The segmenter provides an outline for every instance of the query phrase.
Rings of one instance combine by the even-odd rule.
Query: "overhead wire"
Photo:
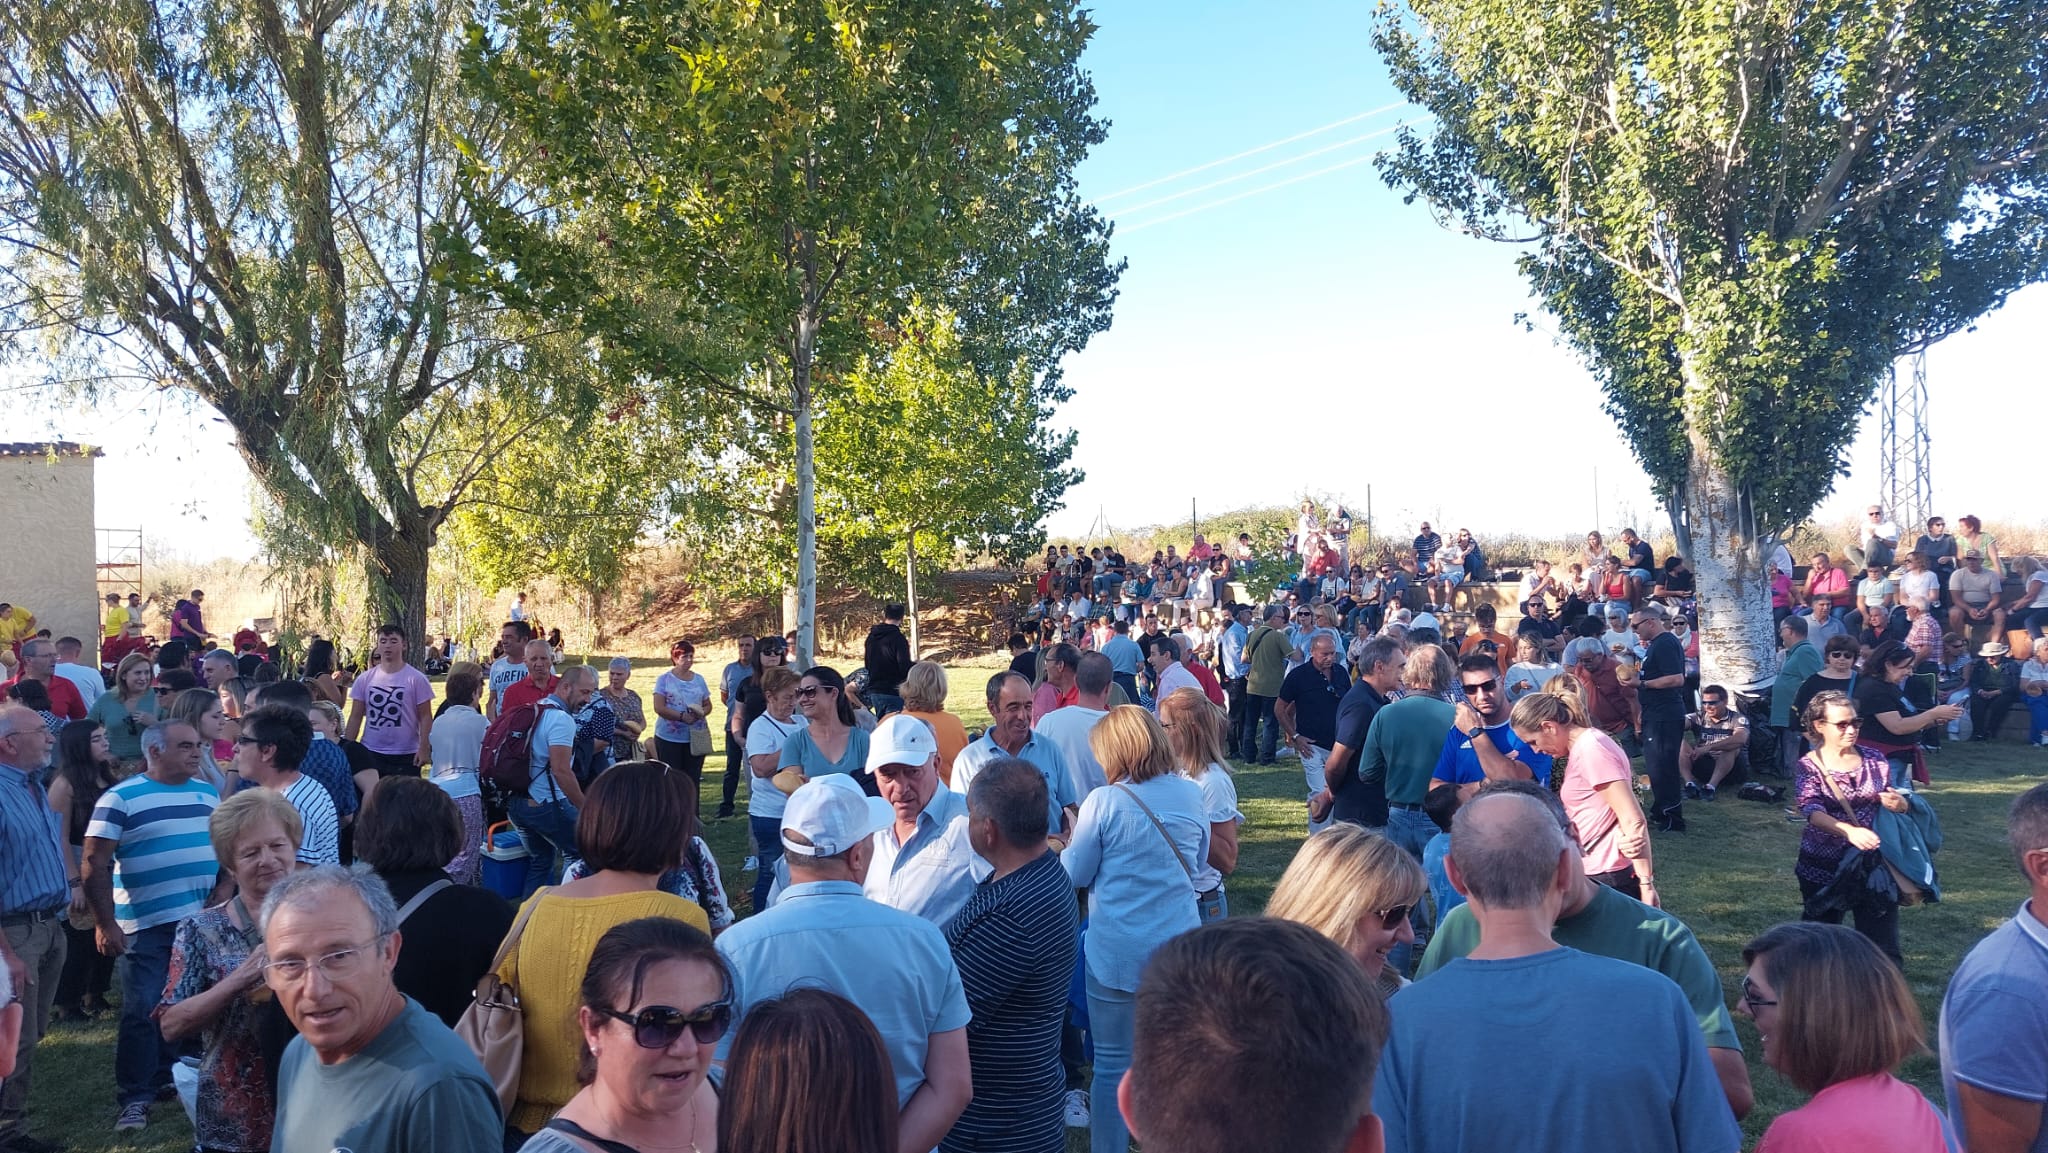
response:
[[[1161,185],[1170,183],[1198,173],[1269,151],[1351,124],[1406,107],[1406,101],[1399,101],[1344,118],[1218,159],[1207,162],[1091,199],[1087,204],[1095,206]]]
[[[1375,158],[1373,154],[1368,154],[1306,173],[1138,223],[1118,230],[1119,235],[1133,233],[1296,184],[1318,177],[1367,163]]]
[[[1168,194],[1127,208],[1115,209],[1110,214],[1119,218],[1137,214],[1146,210],[1283,168],[1290,167],[1306,160],[1340,150],[1365,141],[1385,136],[1398,130],[1397,126],[1362,134],[1331,144],[1237,173],[1185,190]]]

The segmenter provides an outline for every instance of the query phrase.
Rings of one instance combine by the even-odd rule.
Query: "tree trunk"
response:
[[[1768,686],[1778,670],[1766,569],[1773,539],[1756,533],[1753,514],[1740,486],[1713,458],[1705,439],[1695,432],[1683,501],[1696,579],[1702,685],[1720,685],[1733,692],[1756,692]]]
[[[404,629],[407,637],[407,659],[416,665],[423,662],[426,643],[426,605],[428,590],[428,564],[432,530],[423,525],[402,527],[397,533],[381,537],[370,543],[367,554],[372,598],[378,613],[375,626],[394,621]]]
[[[908,533],[906,544],[906,605],[909,627],[908,639],[910,652],[913,662],[919,659],[920,650],[916,580],[915,528]]]
[[[814,664],[816,597],[816,535],[814,449],[808,359],[801,355],[795,368],[795,414],[798,492],[797,498],[798,538],[797,614],[795,668],[807,668]]]

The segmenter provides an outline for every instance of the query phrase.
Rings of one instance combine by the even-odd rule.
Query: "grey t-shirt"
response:
[[[468,1046],[437,1018],[407,997],[403,1011],[365,1049],[337,1064],[323,1065],[303,1037],[292,1039],[280,1065],[271,1153],[328,1153],[331,1149],[359,1153],[485,1153],[503,1148],[503,1125],[495,1091]]]

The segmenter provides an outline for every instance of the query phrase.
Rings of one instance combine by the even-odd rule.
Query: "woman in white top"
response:
[[[752,910],[763,909],[783,851],[779,833],[788,795],[778,787],[770,787],[762,783],[776,776],[781,752],[788,739],[805,728],[808,720],[794,711],[800,679],[792,670],[778,664],[764,667],[759,676],[765,709],[746,731],[745,752],[748,768],[754,781],[749,790],[749,824],[756,850],[758,872],[752,895]]]
[[[2024,627],[2036,645],[2040,644],[2048,630],[2048,559],[2038,556],[2027,557],[2029,570],[2025,578],[2022,592],[2008,605],[2008,619]]]
[[[1159,716],[1177,772],[1199,786],[1210,827],[1210,843],[1206,859],[1194,872],[1201,920],[1205,923],[1227,916],[1224,878],[1235,870],[1238,857],[1238,826],[1244,819],[1224,753],[1223,734],[1228,716],[1198,690],[1184,688],[1168,693],[1159,705]]]
[[[659,719],[655,729],[657,759],[701,782],[703,762],[710,748],[710,734],[706,719],[710,710],[710,689],[703,677],[693,671],[694,644],[682,639],[671,646],[672,668],[659,677],[653,689],[651,702]],[[693,747],[700,733],[705,753],[694,752]]]
[[[2048,644],[2036,637],[2030,659],[2023,663],[2020,674],[2022,698],[2030,713],[2029,738],[2030,744],[2039,747],[2048,745]]]
[[[480,878],[480,849],[485,821],[478,774],[481,746],[489,723],[475,706],[483,684],[482,668],[468,661],[452,665],[429,737],[432,756],[433,779],[455,802],[464,826],[463,850],[446,868],[457,884],[477,884]]]
[[[1509,668],[1506,679],[1507,694],[1510,705],[1533,692],[1541,691],[1560,670],[1543,646],[1537,634],[1523,633],[1516,638],[1516,662]]]
[[[1092,1094],[1090,1153],[1126,1153],[1130,1135],[1114,1102],[1131,1059],[1138,978],[1152,951],[1169,939],[1199,925],[1195,868],[1209,857],[1210,821],[1200,787],[1176,773],[1164,730],[1145,709],[1128,704],[1110,710],[1092,729],[1088,742],[1109,783],[1090,792],[1081,805],[1072,840],[1061,859],[1075,887],[1088,889],[1089,927],[1085,942],[1085,978],[1095,1052]]]

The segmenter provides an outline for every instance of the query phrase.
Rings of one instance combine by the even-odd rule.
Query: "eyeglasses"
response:
[[[797,698],[809,700],[822,691],[831,691],[828,686],[810,686],[797,688],[796,693]]]
[[[249,745],[259,745],[265,743],[257,738],[246,735],[235,737],[233,742],[236,746]]]
[[[1499,683],[1498,677],[1481,682],[1463,684],[1462,687],[1467,694],[1482,693],[1491,693],[1497,690]]]
[[[658,1050],[668,1048],[688,1029],[698,1044],[714,1044],[724,1036],[730,1026],[732,1014],[732,999],[729,995],[690,1014],[669,1006],[648,1006],[634,1015],[606,1008],[598,1010],[604,1016],[627,1024],[633,1028],[635,1043],[644,1048]]]
[[[171,688],[166,686],[153,686],[151,691],[155,694],[160,696],[169,694],[175,691]]]
[[[1756,1009],[1767,1007],[1778,1007],[1779,1001],[1775,1000],[1768,1000],[1761,997],[1752,981],[1745,976],[1741,986],[1741,999],[1753,1015]]]
[[[1820,721],[1821,726],[1832,728],[1844,732],[1859,730],[1862,724],[1859,719],[1852,719],[1841,721]]]
[[[370,942],[309,958],[275,958],[266,960],[262,965],[266,981],[272,984],[294,984],[304,979],[310,970],[317,969],[321,975],[331,981],[347,978],[360,970],[375,948],[386,938],[381,935]]]
[[[1397,929],[1401,923],[1408,919],[1413,908],[1413,903],[1405,903],[1392,906],[1382,910],[1375,910],[1371,914],[1381,919],[1382,928],[1389,931]]]
[[[1845,660],[1853,660],[1857,654],[1842,652],[1831,652],[1825,655],[1828,660],[1834,660],[1838,659]]]

